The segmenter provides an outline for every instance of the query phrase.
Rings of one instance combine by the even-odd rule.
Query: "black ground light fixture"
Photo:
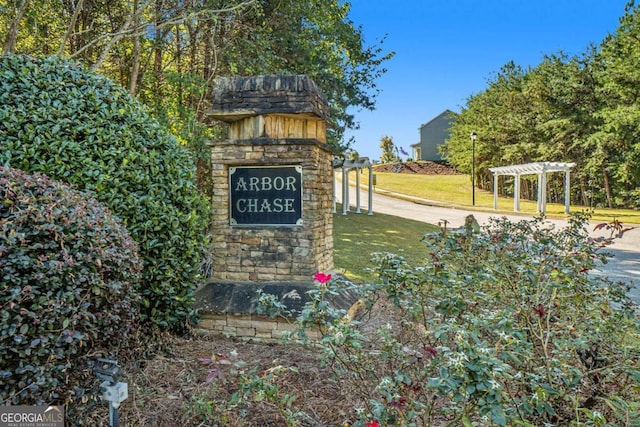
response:
[[[93,369],[98,379],[102,381],[100,388],[103,399],[109,402],[109,427],[118,427],[118,410],[120,403],[128,398],[128,388],[127,383],[118,381],[122,374],[122,371],[116,360],[107,358],[98,358]]]
[[[477,137],[477,133],[475,132],[471,132],[470,136],[472,143],[472,167],[471,171],[472,187],[472,205],[475,206],[475,144]]]

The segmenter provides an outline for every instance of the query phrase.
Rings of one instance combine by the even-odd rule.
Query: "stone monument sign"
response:
[[[250,327],[254,318],[252,302],[256,291],[268,287],[270,292],[281,295],[294,289],[302,297],[313,286],[312,278],[317,271],[327,272],[333,269],[333,155],[326,145],[326,131],[329,124],[329,110],[326,99],[313,81],[305,75],[219,78],[216,83],[211,117],[229,124],[229,139],[211,142],[213,173],[213,216],[212,275],[209,283],[198,291],[198,303],[203,314],[203,328],[220,331],[229,335],[259,336],[264,339],[275,333]],[[238,316],[244,316],[242,326],[233,328],[229,323],[239,320]]]

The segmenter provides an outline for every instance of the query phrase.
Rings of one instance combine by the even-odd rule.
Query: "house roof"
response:
[[[429,125],[436,120],[446,115],[449,115],[456,114],[451,111],[452,110],[446,109],[441,113],[433,118],[429,121],[421,125],[420,125],[419,129],[420,129]]]

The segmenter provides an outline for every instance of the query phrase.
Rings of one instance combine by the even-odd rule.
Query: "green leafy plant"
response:
[[[249,366],[248,362],[242,359],[236,350],[232,350],[228,355],[214,353],[211,357],[199,358],[199,362],[206,367],[208,371],[204,382],[210,387],[209,391],[196,396],[188,407],[182,423],[207,423],[207,425],[255,425],[256,419],[249,417],[249,412],[266,422],[274,422],[278,425],[297,426],[304,415],[295,409],[294,404],[298,399],[297,395],[289,393],[286,385],[287,379],[298,374],[298,368],[291,366],[287,367],[274,360],[271,366]],[[228,399],[223,397],[228,392]],[[229,394],[229,388],[234,391]]]
[[[519,425],[523,426],[560,425],[628,425],[640,416],[640,353],[637,348],[640,332],[636,306],[626,297],[629,285],[607,281],[589,274],[597,260],[606,260],[598,245],[588,239],[583,216],[575,216],[564,230],[554,230],[541,219],[513,223],[502,218],[480,229],[444,230],[424,235],[426,262],[415,268],[394,254],[380,253],[377,258],[378,282],[359,286],[362,312],[357,315],[327,316],[326,299],[346,286],[335,279],[320,285],[298,320],[302,329],[313,323],[323,334],[322,346],[327,365],[332,367],[345,395],[357,397],[355,427],[370,424],[413,426],[450,425]]]
[[[137,246],[121,222],[105,206],[89,196],[40,174],[28,175],[20,171],[0,166],[0,341],[0,404],[40,404],[56,402],[65,403],[83,400],[84,390],[95,382],[93,375],[83,376],[88,357],[117,352],[129,335],[137,331],[137,315],[139,300],[135,287],[140,278],[141,262],[138,257]]]
[[[241,407],[248,403],[260,403],[265,404],[275,409],[283,425],[288,427],[298,425],[297,415],[293,407],[293,403],[297,399],[296,395],[290,394],[280,384],[280,376],[290,373],[298,373],[297,368],[293,367],[286,367],[282,365],[276,365],[266,370],[262,370],[255,368],[237,373],[237,379],[239,386],[239,390],[232,395],[228,404],[230,408]]]
[[[196,188],[194,167],[188,152],[149,115],[146,109],[122,88],[100,75],[88,72],[74,63],[55,57],[40,59],[24,56],[5,55],[0,58],[0,163],[32,173],[39,172],[91,193],[123,220],[132,236],[138,243],[143,265],[143,276],[139,286],[143,308],[140,315],[159,327],[182,331],[193,312],[194,292],[199,280],[199,269],[206,245],[208,204]]]

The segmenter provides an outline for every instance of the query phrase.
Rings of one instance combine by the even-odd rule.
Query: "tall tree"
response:
[[[382,40],[377,44],[368,45],[364,38],[361,27],[355,25],[348,17],[350,3],[336,0],[311,1],[285,0],[262,0],[250,12],[227,21],[227,25],[220,28],[221,37],[216,38],[226,46],[220,59],[221,72],[241,75],[258,74],[307,74],[318,84],[330,101],[332,119],[335,125],[328,134],[329,145],[338,152],[343,152],[350,144],[343,140],[344,130],[357,127],[354,117],[347,109],[373,109],[378,91],[375,80],[387,70],[382,66],[394,53],[383,53],[381,48]]]
[[[191,110],[189,121],[195,116],[200,123],[207,106],[203,92],[195,87],[198,83],[208,85],[216,75],[273,74],[277,73],[308,74],[323,90],[329,99],[334,125],[329,135],[330,146],[340,152],[349,146],[348,142],[342,140],[344,130],[358,126],[348,109],[373,109],[377,93],[376,80],[385,70],[382,64],[393,55],[381,50],[383,40],[367,45],[360,28],[348,18],[350,4],[339,0],[301,2],[297,0],[138,0],[133,1],[73,0],[42,0],[38,2],[23,0],[18,9],[0,11],[0,21],[13,30],[2,32],[7,48],[36,55],[61,52],[105,73],[142,98],[168,122],[184,120],[176,111]],[[178,99],[178,103],[166,109],[164,103]],[[59,49],[59,40],[64,42],[64,49]],[[172,74],[173,82],[168,82],[168,74]]]
[[[488,169],[490,167],[531,162],[537,157],[536,145],[532,140],[535,123],[530,112],[531,105],[524,88],[527,73],[513,62],[508,62],[489,83],[489,87],[484,91],[469,97],[466,106],[453,123],[450,130],[451,136],[442,151],[445,159],[460,171],[471,173],[472,163],[475,163],[476,181],[480,188],[489,188],[492,183],[492,176]],[[472,159],[472,146],[470,138],[470,132],[476,132],[478,136],[475,145],[475,158]]]
[[[0,38],[9,49],[33,55],[46,55],[56,52],[70,56],[117,81],[151,108],[155,116],[191,149],[198,165],[201,187],[207,189],[206,180],[210,161],[206,141],[223,135],[224,126],[208,120],[207,113],[210,103],[212,83],[216,76],[268,74],[308,74],[327,96],[331,109],[333,125],[328,133],[328,146],[340,154],[352,144],[343,138],[345,130],[359,127],[351,111],[361,109],[373,109],[378,91],[375,80],[386,71],[383,65],[394,53],[383,53],[381,46],[385,39],[367,44],[360,28],[348,18],[350,4],[339,0],[308,1],[287,0],[41,0],[37,2],[23,0],[12,9],[0,9]]]
[[[583,56],[569,58],[562,53],[545,56],[541,64],[532,70],[528,88],[532,95],[533,105],[537,112],[536,128],[539,136],[539,161],[552,161],[573,162],[577,164],[572,174],[577,177],[579,188],[575,191],[576,199],[587,207],[600,201],[591,189],[594,185],[600,188],[602,184],[600,167],[590,164],[589,159],[595,150],[591,136],[598,128],[600,122],[595,114],[600,106],[596,91],[597,85],[595,74],[597,51],[592,45]],[[554,185],[562,187],[561,181]]]
[[[393,141],[392,137],[386,135],[381,138],[380,147],[382,151],[380,159],[381,163],[387,163],[394,162],[398,160],[396,153],[396,147]]]
[[[602,172],[605,179],[609,206],[619,203],[627,205],[633,202],[640,192],[640,118],[640,71],[637,64],[640,59],[640,6],[633,7],[632,1],[621,20],[621,24],[615,33],[606,39],[602,44],[600,60],[602,65],[597,76],[598,80],[598,92],[603,106],[597,113],[602,122],[601,128],[592,137],[598,142],[599,151],[595,154],[605,158]]]

